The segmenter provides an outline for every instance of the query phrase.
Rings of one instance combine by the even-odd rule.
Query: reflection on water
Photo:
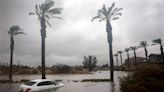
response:
[[[47,75],[48,80],[49,79],[56,80],[62,80],[62,84],[63,82],[65,85],[65,86],[61,88],[48,90],[44,91],[39,91],[42,92],[119,92],[119,82],[118,84],[119,79],[118,77],[126,76],[127,74],[128,73],[118,71],[114,73],[115,82],[114,83],[108,82],[74,82],[71,80],[77,80],[88,79],[92,79],[109,78],[110,74],[110,72],[108,71],[103,71],[101,72],[96,72],[93,74],[63,74],[51,75]],[[18,92],[19,85],[21,85],[21,83],[15,83],[13,84],[0,84],[0,92]],[[40,75],[16,75],[12,78],[14,78],[14,80],[29,79],[36,79],[40,78]],[[0,79],[9,78],[6,76],[0,76]]]
[[[112,81],[111,83],[110,92],[115,92],[115,85]]]

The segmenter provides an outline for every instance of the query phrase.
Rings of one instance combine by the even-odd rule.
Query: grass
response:
[[[80,82],[108,82],[112,80],[109,79],[84,79]]]
[[[27,79],[23,79],[19,81],[7,80],[0,80],[0,83],[22,83],[23,82],[24,83],[30,80]]]
[[[134,73],[130,74],[126,77],[120,79],[120,83],[121,89],[120,87],[121,92],[164,92],[164,66],[159,65],[147,64],[143,64],[145,65],[141,65]]]

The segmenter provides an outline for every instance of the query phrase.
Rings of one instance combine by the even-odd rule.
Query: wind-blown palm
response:
[[[62,9],[63,8],[53,8],[54,4],[54,1],[52,0],[46,0],[45,2],[39,5],[37,3],[35,6],[35,12],[30,12],[29,15],[36,15],[38,16],[38,20],[40,21],[41,28],[40,33],[41,31],[41,35],[42,51],[42,79],[46,79],[45,74],[45,46],[46,30],[46,25],[52,26],[51,25],[48,20],[51,18],[54,18],[63,19],[57,16],[54,15],[59,14],[60,14]]]
[[[152,45],[156,45],[159,44],[161,52],[162,60],[163,60],[162,64],[164,65],[164,55],[163,50],[162,39],[156,39],[151,42],[155,43]]]
[[[120,18],[118,17],[122,15],[120,11],[123,9],[121,8],[113,8],[115,7],[115,3],[114,3],[109,7],[107,9],[105,5],[103,5],[102,9],[98,10],[97,16],[94,17],[93,16],[92,21],[96,19],[99,19],[99,22],[104,21],[106,21],[106,28],[108,39],[109,46],[110,60],[110,69],[111,73],[110,74],[112,82],[113,80],[113,58],[112,43],[112,27],[110,23],[110,21],[115,20]]]
[[[135,66],[137,70],[137,66],[136,57],[136,50],[139,48],[136,46],[132,46],[131,45],[130,50],[133,50],[134,56],[134,61],[133,63]]]
[[[14,36],[21,34],[23,34],[25,33],[20,30],[23,30],[19,27],[21,26],[16,25],[12,25],[14,26],[11,26],[8,32],[8,33],[10,36],[10,52],[11,50],[10,55],[11,53],[10,58],[10,68],[9,75],[9,79],[12,80],[12,68],[13,58],[14,44]]]
[[[127,58],[128,68],[129,70],[129,50],[131,49],[127,48],[126,47],[125,51],[127,54]]]
[[[123,65],[122,58],[122,54],[123,52],[122,51],[118,51],[119,55],[120,54],[121,66],[124,66]],[[124,67],[122,67],[122,68],[123,68]]]
[[[148,56],[147,47],[148,45],[146,41],[142,41],[141,40],[140,45],[139,47],[143,47],[145,51],[145,56],[147,62],[148,60]]]
[[[117,67],[117,71],[118,69],[118,54],[114,54],[114,56],[116,57]]]

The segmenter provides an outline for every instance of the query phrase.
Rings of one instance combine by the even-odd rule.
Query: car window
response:
[[[55,85],[58,85],[58,82],[53,81],[51,82]]]
[[[31,86],[35,84],[37,82],[30,81],[24,84],[30,86]]]
[[[54,84],[50,81],[43,81],[45,82],[41,82],[36,86],[44,86],[48,85],[52,85]]]

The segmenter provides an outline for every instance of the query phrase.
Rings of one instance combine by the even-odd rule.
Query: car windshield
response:
[[[30,81],[26,83],[24,84],[30,86],[31,86],[37,82]]]

